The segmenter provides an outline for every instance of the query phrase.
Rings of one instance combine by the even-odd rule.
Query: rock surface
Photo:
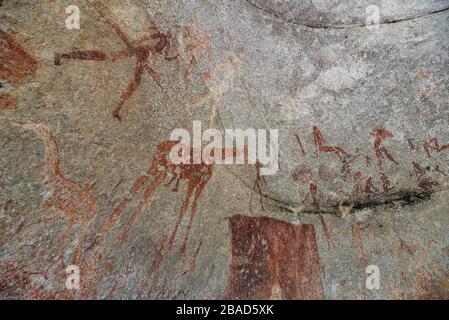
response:
[[[156,1],[78,1],[80,29],[66,29],[66,1],[2,1],[0,7],[0,298],[4,299],[112,299],[200,299],[243,298],[280,299],[420,299],[449,297],[448,177],[449,171],[449,1],[326,0],[288,1],[267,0],[227,1],[172,0]],[[167,159],[172,146],[169,135],[176,128],[192,129],[193,121],[201,121],[203,129],[279,129],[279,169],[274,175],[260,176],[256,165],[170,165]],[[379,267],[381,288],[370,291],[365,285],[368,265]],[[67,266],[76,266],[80,272],[80,289],[67,290]]]

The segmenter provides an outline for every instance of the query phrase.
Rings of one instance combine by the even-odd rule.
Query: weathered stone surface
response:
[[[0,298],[64,298],[68,299],[111,298],[336,298],[447,298],[449,257],[448,216],[449,133],[448,129],[449,7],[448,0],[422,1],[292,1],[257,0],[239,1],[79,1],[81,30],[66,30],[66,1],[22,1],[0,0]],[[257,165],[173,165],[166,159],[171,148],[170,133],[175,128],[191,129],[193,121],[202,121],[202,127],[279,129],[280,170],[273,176],[260,177]],[[65,270],[71,264],[81,268],[81,289],[67,291]],[[367,265],[380,267],[381,289],[368,291],[365,286]],[[380,9],[380,28],[366,28],[367,7],[374,4]],[[269,253],[255,238],[264,236]],[[292,259],[284,273],[280,264]]]

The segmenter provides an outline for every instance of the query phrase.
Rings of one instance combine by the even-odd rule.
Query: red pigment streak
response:
[[[364,267],[368,265],[368,264],[366,255],[364,250],[364,246],[361,233],[368,228],[369,224],[362,222],[357,222],[353,227],[352,233],[354,245],[358,247],[360,251],[360,262],[363,268]]]
[[[232,249],[232,254],[227,287],[224,294],[224,299],[320,299],[324,298],[322,279],[322,272],[314,227],[307,224],[295,225],[266,217],[249,217],[237,215],[230,218],[230,226]]]
[[[26,296],[32,297],[37,295],[40,289],[40,288],[32,284],[32,276],[41,276],[46,278],[45,274],[41,272],[34,272],[26,270],[22,264],[15,261],[4,261],[0,263],[0,293],[4,294],[8,294],[9,291],[11,291],[10,298],[22,298]],[[21,292],[16,294],[19,289]]]
[[[432,138],[429,142],[424,143],[424,148],[426,153],[428,157],[430,157],[430,153],[431,151],[436,152],[440,152],[449,149],[449,144],[443,145],[441,146],[436,138]]]
[[[366,167],[371,167],[371,159],[367,154],[365,157],[366,163]]]
[[[410,150],[415,151],[418,149],[416,143],[415,145],[415,140],[411,138],[407,138],[407,142],[410,149]]]
[[[102,61],[115,61],[121,59],[136,58],[134,74],[134,78],[119,98],[119,102],[113,113],[114,118],[121,120],[120,113],[125,104],[140,85],[145,72],[152,77],[156,84],[162,89],[159,76],[155,70],[149,65],[148,60],[150,57],[158,54],[162,55],[167,60],[177,59],[178,55],[170,56],[170,42],[171,34],[166,34],[162,33],[155,27],[149,28],[155,32],[141,38],[136,41],[132,41],[119,25],[109,20],[105,14],[99,9],[94,6],[95,10],[105,19],[107,23],[114,31],[125,45],[126,49],[113,53],[109,55],[99,50],[78,51],[62,54],[56,53],[54,60],[55,65],[61,65],[63,59]]]
[[[333,249],[334,248],[334,244],[332,239],[330,235],[330,233],[324,218],[323,215],[320,214],[320,220],[323,230],[327,244],[329,249]]]
[[[419,165],[418,163],[414,162],[412,162],[414,170],[414,173],[417,178],[418,182],[418,187],[419,187],[424,190],[428,191],[434,188],[435,187],[439,186],[439,183],[427,175],[426,170]]]
[[[265,184],[267,184],[264,176],[261,175],[261,171],[262,166],[258,160],[257,160],[255,165],[256,171],[256,177],[255,182],[252,188],[250,199],[250,211],[252,208],[252,201],[254,193],[258,193],[260,195],[260,199],[259,203],[262,209],[262,210],[266,210],[263,204],[263,200],[261,184],[267,185]]]
[[[125,198],[120,203],[116,208],[114,211],[104,223],[101,228],[101,233],[104,233],[109,231],[121,215],[125,209],[127,204],[130,200],[131,199]],[[141,191],[140,190],[148,180],[149,178],[148,174],[138,177],[131,188],[130,192],[133,197],[137,192]]]
[[[319,199],[318,198],[318,186],[312,182],[311,182],[309,186],[309,195],[310,195],[312,199],[312,203],[313,205],[317,210],[320,209]]]
[[[315,125],[313,128],[313,134],[317,151],[317,153],[321,152],[330,153],[335,153],[336,155],[340,160],[340,161],[345,162],[346,160],[347,154],[342,148],[333,146],[329,146],[325,145],[325,140],[320,131]]]
[[[383,128],[375,129],[375,133],[374,150],[376,155],[377,161],[377,163],[380,169],[382,169],[382,160],[384,156],[389,160],[396,164],[396,165],[399,164],[393,157],[390,153],[386,148],[382,146],[383,140],[386,138],[391,138],[395,136],[392,133],[388,131]]]
[[[88,60],[103,61],[107,60],[107,55],[101,51],[75,51],[70,53],[64,54],[57,54],[56,53],[54,62],[57,66],[61,65],[61,60],[64,59]]]
[[[10,95],[8,94],[0,94],[0,108],[5,108],[11,110],[15,109],[16,105],[15,99]]]
[[[365,183],[357,184],[354,189],[355,189],[355,193],[360,193],[364,194],[373,195],[377,193],[378,191],[373,182],[373,178],[372,177],[368,177]]]
[[[435,171],[440,173],[445,176],[447,176],[447,174],[443,171],[440,169],[439,165],[436,165],[435,167]]]
[[[428,72],[424,71],[418,71],[416,74],[416,76],[422,79],[427,79],[431,76],[430,75]]]
[[[201,195],[206,185],[212,176],[213,172],[213,165],[202,162],[199,164],[173,164],[170,159],[170,154],[172,150],[180,142],[176,141],[163,141],[157,148],[151,166],[145,175],[138,178],[131,189],[131,195],[134,196],[145,184],[152,176],[153,178],[150,184],[146,188],[144,192],[143,198],[138,205],[134,209],[125,229],[118,238],[120,240],[125,240],[136,221],[151,198],[152,195],[166,178],[171,178],[165,185],[167,187],[173,183],[175,183],[172,191],[177,192],[181,181],[187,182],[187,188],[184,200],[180,210],[177,222],[171,235],[168,242],[167,250],[171,251],[180,225],[189,206],[191,206],[189,222],[185,234],[180,250],[183,254],[185,252],[189,235],[196,213]],[[130,198],[125,198],[119,204],[111,215],[102,226],[102,232],[108,232],[123,213]],[[247,147],[243,151],[239,151],[235,148],[230,150],[222,149],[221,154],[223,160],[232,155],[234,157],[242,153],[247,160]],[[260,174],[260,165],[256,165],[257,174],[256,183],[254,189],[260,188],[260,183],[264,181]],[[190,148],[190,158],[193,159],[194,152],[193,148]]]
[[[114,189],[118,188],[123,182],[123,179],[119,179],[121,180],[112,188]]]
[[[165,238],[160,241],[160,242],[155,254],[155,257],[142,284],[139,291],[139,296],[141,296],[143,291],[144,291],[147,286],[149,281],[154,274],[158,271],[163,260],[163,254],[164,248]],[[154,289],[154,288],[157,284],[158,280],[158,277],[155,277],[153,284],[150,290],[150,294]]]
[[[72,228],[81,220],[80,230],[78,237],[78,245],[75,251],[75,262],[79,259],[86,231],[99,209],[97,201],[90,191],[94,184],[90,184],[87,186],[83,186],[64,177],[61,171],[59,149],[56,139],[41,121],[25,121],[23,122],[11,122],[14,124],[29,130],[33,130],[39,137],[44,144],[45,156],[43,167],[45,175],[44,184],[51,194],[51,198],[46,201],[46,207],[55,207],[62,211],[69,221],[65,230],[62,234],[59,241],[59,245],[63,246],[68,235]]]
[[[365,178],[365,176],[362,172],[358,171],[354,173],[355,172],[352,172],[351,166],[354,159],[349,160],[351,161],[344,161],[342,165],[341,171],[341,175],[343,180],[348,181],[360,180],[364,178]]]
[[[207,33],[201,36],[198,35],[195,31],[195,25],[187,26],[182,30],[182,38],[184,51],[187,56],[189,60],[188,64],[184,71],[184,79],[189,81],[189,76],[192,69],[197,63],[197,56],[207,54],[207,59],[210,64],[212,60],[211,36]],[[205,81],[210,79],[210,72],[209,68],[203,72],[202,76]]]
[[[390,187],[391,184],[389,179],[387,175],[382,172],[380,173],[380,177],[382,184],[383,189],[386,193],[387,192],[391,190],[395,188],[394,187]]]
[[[181,276],[185,276],[188,275],[190,273],[194,272],[196,268],[196,264],[198,256],[202,246],[202,241],[201,241],[198,246],[193,256],[192,261],[189,268],[181,274],[183,275]]]
[[[12,35],[0,29],[0,79],[5,80],[15,87],[26,78],[34,75],[37,69],[37,62],[22,46]],[[0,109],[5,108],[11,110],[15,109],[16,105],[15,99],[10,95],[6,93],[0,93]]]
[[[8,33],[0,29],[0,79],[3,79],[15,85],[17,84],[27,77],[35,74],[37,67],[37,63],[33,57],[25,51],[25,49]]]
[[[295,134],[295,137],[299,146],[299,149],[302,155],[306,155],[304,147],[302,142],[298,134]]]
[[[400,246],[401,250],[402,250],[406,252],[411,256],[413,256],[415,250],[414,250],[408,245],[407,244],[403,239],[400,239]]]
[[[309,180],[308,185],[309,183],[309,189],[303,201],[301,202],[303,203],[309,199],[310,198],[312,202],[312,205],[318,210],[320,209],[320,205],[318,191],[318,186],[313,182]]]

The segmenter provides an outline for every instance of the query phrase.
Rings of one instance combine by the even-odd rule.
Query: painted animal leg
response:
[[[129,201],[126,197],[120,203],[113,212],[104,223],[100,229],[102,233],[108,232],[112,227],[118,219],[123,212],[126,206]]]
[[[119,204],[115,209],[113,212],[103,224],[101,228],[101,233],[104,233],[109,231],[118,219],[122,214],[127,204],[127,203],[131,200],[125,197]],[[148,175],[143,175],[138,178],[134,183],[130,191],[132,196],[134,196],[144,185],[147,181],[149,177]]]
[[[167,246],[168,253],[172,251],[173,244],[177,233],[177,231],[185,213],[188,207],[190,200],[194,187],[189,185],[188,188],[184,201],[179,214],[177,222],[169,240],[168,247]]]
[[[145,64],[144,67],[145,69],[148,73],[153,79],[162,90],[162,87],[160,83],[160,79],[155,70],[151,68],[148,64]]]
[[[59,241],[59,246],[61,247],[63,246],[66,239],[68,235],[68,234],[72,228],[76,221],[76,219],[75,218],[71,218],[68,224]]]
[[[253,185],[250,197],[250,202],[249,207],[250,205],[250,211],[252,211],[252,201],[254,194],[254,193],[258,193],[259,197],[260,197],[259,202],[261,207],[264,212],[265,210],[265,208],[263,203],[263,199],[261,187],[260,188],[259,182],[255,182],[255,184]]]
[[[189,237],[191,227],[193,223],[194,217],[195,217],[198,206],[198,202],[202,192],[204,188],[204,184],[199,186],[195,192],[195,196],[192,204],[191,213],[188,226],[184,237],[183,243],[180,249],[180,253],[184,254],[186,249],[188,237]]]
[[[192,56],[190,61],[186,68],[185,67],[184,74],[184,79],[190,81],[189,79],[189,75],[191,70],[196,64],[196,60],[194,56]]]
[[[55,54],[54,60],[54,64],[59,66],[60,64],[61,66],[62,59],[88,60],[101,61],[107,60],[107,55],[101,51],[94,50],[92,51],[77,51],[69,53],[63,54]]]
[[[381,150],[389,160],[398,165],[400,163],[396,161],[390,153],[385,147],[383,147],[379,150]]]
[[[85,234],[90,224],[90,223],[87,218],[83,218],[80,228],[77,247],[75,251],[73,262],[73,264],[78,265],[80,261],[81,256],[84,242],[85,238]]]
[[[155,178],[150,186],[146,189],[144,194],[143,199],[139,204],[134,210],[132,215],[128,222],[127,226],[123,233],[118,237],[118,240],[122,241],[122,240],[126,239],[131,229],[137,218],[141,213],[144,206],[146,205],[150,198],[153,193],[160,184],[165,179],[166,175],[163,171]]]
[[[143,71],[143,70],[142,66],[138,63],[136,67],[134,78],[134,80],[129,84],[127,88],[122,94],[118,105],[113,114],[114,117],[120,120],[120,112],[123,106],[128,99],[129,99],[140,84],[142,79]]]

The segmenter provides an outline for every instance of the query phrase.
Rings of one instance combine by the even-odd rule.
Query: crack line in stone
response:
[[[341,25],[322,25],[303,22],[304,23],[295,22],[287,20],[281,15],[259,6],[254,3],[250,0],[245,0],[248,4],[255,8],[288,24],[305,27],[312,29],[333,29],[337,30],[344,29],[354,29],[366,27],[368,26],[365,24]],[[391,20],[387,20],[379,23],[379,25],[385,25],[399,23],[401,22],[414,20],[445,12],[449,10],[449,6],[448,6],[441,9],[420,15],[416,16],[400,18]]]

